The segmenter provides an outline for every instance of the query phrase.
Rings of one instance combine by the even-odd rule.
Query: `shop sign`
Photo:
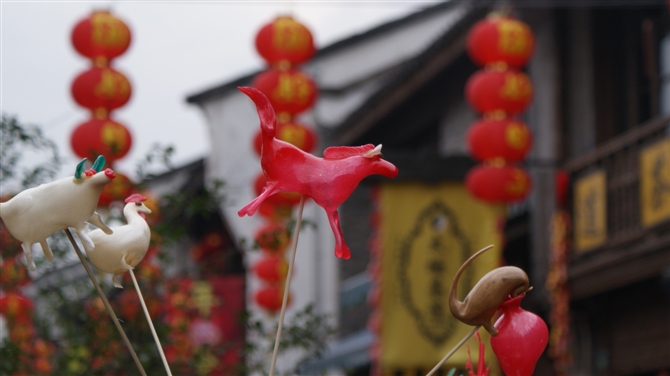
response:
[[[604,170],[599,170],[577,179],[574,185],[574,242],[576,251],[581,252],[592,249],[605,243],[607,236],[607,213],[606,174]]]
[[[666,220],[670,219],[670,138],[666,138],[657,142],[642,150],[639,157],[640,165],[640,209],[641,223],[643,227],[649,227]]]

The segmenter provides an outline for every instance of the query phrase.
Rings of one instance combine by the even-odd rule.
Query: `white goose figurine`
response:
[[[138,213],[152,213],[143,203],[147,198],[139,194],[134,194],[125,199],[126,205],[122,211],[128,224],[113,228],[113,234],[109,235],[97,229],[90,232],[89,236],[95,245],[95,251],[87,253],[89,259],[97,269],[114,275],[112,279],[115,287],[122,288],[117,276],[135,267],[145,256],[149,247],[151,234],[150,229],[144,218]]]

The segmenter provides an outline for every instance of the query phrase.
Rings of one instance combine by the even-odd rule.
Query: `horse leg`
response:
[[[274,194],[278,192],[279,190],[278,184],[271,185],[266,185],[262,193],[248,204],[238,211],[238,216],[242,217],[245,215],[251,216],[255,213],[262,202],[269,197]]]
[[[339,220],[339,215],[336,208],[333,210],[327,212],[328,219],[335,238],[336,243],[335,248],[335,253],[336,257],[345,259],[345,260],[350,258],[350,250],[344,241],[341,231]]]
[[[44,254],[47,259],[47,260],[52,261],[53,259],[53,253],[48,244],[45,238],[44,240],[40,241],[40,244],[42,248]]]
[[[95,247],[94,243],[93,243],[88,234],[88,230],[86,226],[86,223],[82,222],[83,223],[77,224],[75,228],[84,248],[87,253],[93,251]]]
[[[27,242],[23,242],[21,245],[24,252],[29,271],[35,271],[36,269],[35,263],[34,263],[32,255],[31,244]]]
[[[109,235],[113,233],[112,229],[109,228],[102,220],[100,216],[97,212],[94,212],[88,220],[88,222],[92,224],[101,229],[104,233]]]

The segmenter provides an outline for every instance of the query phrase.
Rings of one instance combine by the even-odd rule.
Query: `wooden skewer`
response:
[[[430,376],[434,374],[456,351],[470,338],[476,333],[481,326],[478,325],[473,328],[449,353],[425,376]]]
[[[278,324],[278,328],[271,362],[271,366],[269,376],[274,376],[274,372],[279,349],[279,345],[283,324],[289,293],[290,283],[292,275],[292,271],[295,259],[296,252],[300,228],[305,200],[305,196],[301,194],[301,200],[299,206],[296,224],[295,227],[291,247],[291,252],[290,259],[284,291],[282,305]]]
[[[66,227],[65,232],[93,284],[95,288],[102,300],[115,325],[131,355],[138,369],[143,376],[147,376],[138,357],[124,331],[120,324],[118,319],[114,312],[105,295],[101,289],[82,253],[76,243],[69,229]]]
[[[151,319],[147,308],[138,284],[136,278],[132,269],[129,269],[129,272],[133,281],[136,290],[140,299],[141,304],[155,341],[159,351],[160,355],[168,376],[172,376],[167,360],[158,337]]]

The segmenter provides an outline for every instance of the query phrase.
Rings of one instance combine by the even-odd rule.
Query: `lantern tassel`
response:
[[[143,376],[147,376],[146,372],[145,372],[139,359],[123,329],[120,324],[119,321],[107,299],[96,280],[88,264],[76,243],[69,229],[67,228],[64,230],[87,273],[104,304],[122,338],[132,357],[138,369]]]
[[[290,284],[292,276],[292,272],[294,264],[297,246],[302,217],[305,201],[305,195],[301,195],[300,205],[299,203],[298,213],[291,246],[291,255],[287,274],[282,303],[275,342],[272,356],[269,376],[274,376],[274,372],[279,349],[279,345],[283,324],[286,309],[288,300]]]

